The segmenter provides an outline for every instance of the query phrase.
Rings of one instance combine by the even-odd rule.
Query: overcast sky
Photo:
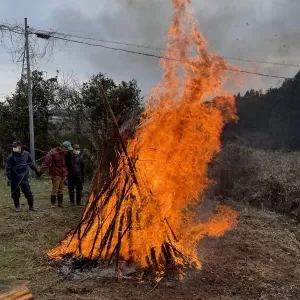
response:
[[[17,23],[23,23],[26,16],[30,26],[39,29],[49,30],[50,28],[65,33],[101,39],[143,44],[160,47],[168,29],[172,11],[171,0],[55,0],[48,1],[43,0],[0,0],[0,22]],[[212,50],[220,55],[247,59],[279,62],[300,65],[300,29],[299,25],[300,7],[300,0],[192,0],[192,4],[201,29],[209,43]],[[69,74],[74,73],[81,80],[85,80],[87,76],[99,72],[103,72],[117,81],[136,78],[145,96],[160,81],[161,73],[158,59],[82,45],[68,43],[60,45],[55,49],[52,62],[46,63],[39,62],[39,68],[45,71],[50,75],[54,75],[56,70]],[[0,48],[0,98],[14,91],[16,82],[20,76],[21,69],[20,64],[13,64],[10,55],[5,52],[4,48]],[[241,69],[288,77],[293,77],[297,72],[298,68],[230,61],[235,65],[239,65]],[[242,91],[252,88],[261,88],[265,89],[271,86],[276,86],[281,83],[276,79],[253,76],[243,78],[243,87],[238,88]],[[135,48],[130,48],[123,46],[128,49],[158,54],[158,51]],[[232,89],[237,92],[237,87]],[[117,45],[105,44],[109,46]]]

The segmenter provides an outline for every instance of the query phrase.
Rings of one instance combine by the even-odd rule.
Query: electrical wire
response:
[[[160,47],[156,47],[148,45],[139,44],[133,43],[129,43],[118,41],[99,39],[77,35],[68,34],[59,32],[30,28],[32,34],[36,34],[41,33],[47,35],[53,38],[58,38],[59,36],[64,37],[71,37],[79,39],[96,41],[99,42],[108,43],[127,46],[159,51],[164,51],[167,49]],[[281,62],[277,62],[258,60],[239,58],[240,57],[223,56],[225,59],[245,62],[254,63],[267,64],[272,65],[276,65],[290,67],[300,68],[300,65]],[[0,29],[10,31],[19,34],[24,34],[20,26],[15,25],[7,23],[0,23]],[[192,52],[188,52],[192,54],[196,54],[198,53]],[[18,29],[20,31],[15,31],[14,29]]]
[[[54,36],[51,38],[56,39],[65,41],[70,42],[87,45],[89,46],[100,47],[106,49],[124,52],[134,54],[146,56],[151,57],[179,62],[181,61],[181,60],[174,58],[170,58],[170,57],[152,54],[141,52],[134,51],[126,49],[120,48],[111,47],[99,44],[95,44],[87,42],[80,41],[66,38]],[[287,80],[300,81],[300,79],[296,79],[294,78],[276,75],[260,73],[258,72],[253,72],[245,70],[229,68],[224,68],[226,71],[237,72],[246,74],[266,77],[280,79]]]
[[[106,49],[134,54],[163,59],[174,61],[179,61],[181,60],[165,56],[147,53],[141,52],[120,48],[111,47],[99,44],[95,44],[87,42],[72,39],[66,37],[73,37],[79,39],[83,39],[97,41],[99,42],[112,43],[120,45],[132,46],[142,48],[162,51],[165,49],[150,46],[137,44],[120,42],[116,41],[112,41],[97,39],[89,37],[84,37],[77,35],[70,35],[58,32],[49,31],[43,30],[39,30],[32,28],[30,30],[30,34],[34,34],[38,37],[38,33],[46,35],[39,38],[49,38],[86,45],[90,46],[99,47]],[[290,80],[299,81],[300,79],[298,79],[282,76],[249,71],[240,69],[226,68],[227,71],[236,72],[252,75],[260,76],[285,80]],[[294,67],[300,67],[300,65],[282,63],[256,60],[244,59],[232,57],[224,57],[225,59],[229,59],[239,61],[276,65]],[[0,30],[7,30],[19,34],[23,34],[20,26],[16,26],[11,24],[5,23],[0,24]],[[18,29],[19,31],[14,30]]]
[[[164,51],[167,49],[160,47],[154,47],[152,46],[139,44],[122,42],[109,40],[99,39],[89,37],[85,37],[77,35],[65,34],[65,33],[42,30],[36,30],[32,27],[33,33],[38,33],[47,34],[52,37],[61,36],[66,38],[67,37],[71,37],[79,39],[96,41],[99,42],[108,43],[127,46],[159,51]],[[276,62],[258,60],[246,59],[228,56],[221,56],[224,58],[230,60],[241,61],[243,62],[256,63],[274,65],[284,66],[291,67],[300,68],[300,65]],[[195,52],[188,52],[191,54],[198,54]]]

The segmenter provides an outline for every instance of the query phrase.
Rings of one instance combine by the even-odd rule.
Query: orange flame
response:
[[[199,196],[209,184],[207,173],[208,165],[214,154],[220,150],[220,134],[225,123],[236,118],[234,98],[222,88],[225,78],[225,70],[227,63],[221,58],[208,52],[206,40],[198,29],[198,24],[187,10],[191,0],[173,0],[174,12],[171,26],[167,38],[165,56],[169,59],[162,59],[161,63],[164,71],[161,83],[153,90],[151,95],[147,100],[145,112],[136,133],[136,137],[128,142],[128,152],[131,157],[138,157],[135,167],[140,185],[131,184],[126,201],[119,202],[129,172],[125,157],[121,160],[119,168],[120,174],[112,184],[116,187],[107,204],[103,204],[108,197],[107,193],[100,197],[93,209],[98,217],[91,220],[87,215],[96,195],[92,194],[81,219],[81,232],[89,228],[85,235],[71,234],[56,248],[49,252],[49,258],[56,258],[69,252],[76,257],[80,256],[105,259],[113,254],[120,236],[117,232],[123,233],[120,255],[123,259],[131,259],[142,267],[149,265],[149,258],[154,248],[159,265],[163,265],[163,245],[168,242],[173,250],[178,263],[182,263],[182,254],[192,260],[200,267],[200,263],[197,258],[196,246],[198,241],[205,236],[221,236],[237,223],[237,212],[227,207],[217,207],[217,213],[209,218],[205,224],[201,222],[187,208],[197,202]],[[112,223],[117,233],[105,239],[111,241],[101,248],[101,244]],[[130,230],[125,231],[123,224],[128,224],[131,219]],[[196,51],[195,56],[188,55],[192,51]]]

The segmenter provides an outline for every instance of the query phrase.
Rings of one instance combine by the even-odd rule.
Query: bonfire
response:
[[[191,206],[202,206],[198,196],[211,184],[208,178],[208,164],[220,149],[220,135],[225,124],[236,119],[234,99],[223,87],[226,80],[226,61],[214,54],[209,53],[207,43],[199,29],[190,9],[191,0],[173,0],[174,12],[166,40],[165,49],[161,63],[163,70],[162,80],[147,99],[145,110],[136,129],[134,137],[124,144],[117,164],[111,165],[109,177],[100,188],[96,181],[77,228],[66,237],[59,246],[49,252],[49,257],[56,260],[70,254],[74,258],[84,257],[107,265],[113,264],[117,267],[120,261],[131,262],[140,268],[162,272],[172,269],[180,270],[192,266],[201,269],[201,263],[197,257],[197,242],[205,236],[221,236],[236,224],[238,215],[233,209],[223,206],[217,206],[215,211],[206,222],[199,220]]]

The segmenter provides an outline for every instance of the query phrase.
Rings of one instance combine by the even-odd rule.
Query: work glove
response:
[[[11,186],[11,180],[8,180],[7,185],[7,186]]]

